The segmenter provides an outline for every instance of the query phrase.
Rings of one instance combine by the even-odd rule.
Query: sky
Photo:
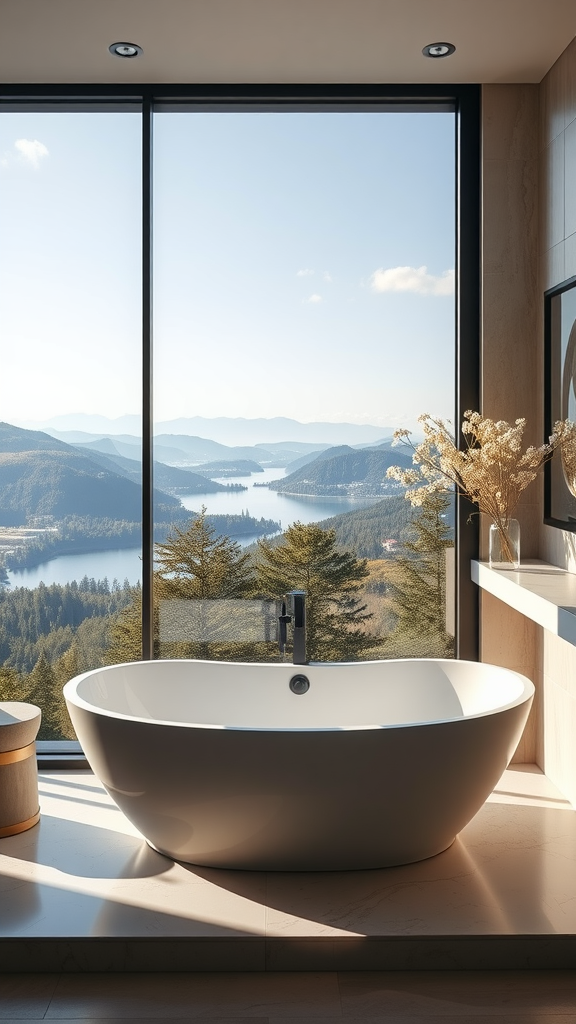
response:
[[[452,114],[348,113],[165,113],[154,116],[154,292],[155,414],[159,421],[185,416],[289,417],[305,422],[324,420],[412,427],[424,411],[452,419],[454,372],[454,118]],[[113,417],[139,412],[141,307],[140,124],[137,113],[27,114],[0,114],[0,347],[0,419],[23,424],[83,411]]]

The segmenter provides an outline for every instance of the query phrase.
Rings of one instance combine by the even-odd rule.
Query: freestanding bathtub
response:
[[[373,868],[407,863],[433,856],[446,849],[487,798],[509,762],[525,725],[534,691],[531,681],[514,672],[485,664],[446,660],[406,660],[297,666],[177,660],[120,664],[79,675],[66,684],[64,692],[73,724],[91,766],[116,803],[156,850],[177,860],[213,867],[265,870],[327,870]],[[292,677],[305,675],[310,685],[301,683],[290,689]]]

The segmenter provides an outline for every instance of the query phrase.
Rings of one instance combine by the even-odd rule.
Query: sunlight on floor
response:
[[[302,873],[226,871],[176,863],[152,850],[119,811],[90,771],[41,773],[41,822],[30,831],[0,841],[0,937],[105,937],[282,938],[289,941],[349,938],[576,934],[576,812],[535,765],[515,765],[507,770],[489,800],[447,851],[428,860],[394,868],[367,871]]]

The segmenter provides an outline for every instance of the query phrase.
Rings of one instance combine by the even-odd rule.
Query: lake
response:
[[[262,517],[280,522],[282,530],[294,522],[311,523],[345,512],[366,507],[381,499],[368,498],[289,496],[253,484],[281,479],[285,474],[285,470],[276,468],[249,477],[219,478],[218,483],[239,483],[247,486],[248,490],[179,496],[185,508],[197,513],[204,504],[209,514],[240,514],[243,510],[258,519]],[[132,585],[141,578],[140,549],[130,548],[79,554],[63,555],[29,569],[8,573],[11,587],[23,586],[35,589],[41,582],[63,584],[75,579],[80,580],[86,575],[97,580],[107,578],[110,583],[116,578],[121,585],[127,578]],[[235,539],[244,547],[256,539],[254,534]]]

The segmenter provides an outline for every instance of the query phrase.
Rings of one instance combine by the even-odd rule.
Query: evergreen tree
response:
[[[446,549],[452,545],[450,528],[447,524],[447,515],[451,502],[450,496],[445,493],[435,493],[426,497],[412,524],[412,537],[403,543],[406,553],[387,563],[384,570],[397,615],[397,626],[388,641],[396,656],[452,657],[454,653],[454,638],[446,632]]]
[[[110,625],[109,632],[109,640],[105,656],[106,664],[114,664],[141,660],[142,654],[142,594],[137,592],[132,603],[120,612]],[[159,656],[157,649],[157,642],[155,639],[155,656]]]
[[[21,674],[14,669],[4,665],[0,667],[0,701],[27,701],[28,698],[29,688],[27,681]]]
[[[62,739],[64,734],[65,716],[65,708],[64,699],[61,692],[58,688],[56,675],[44,652],[42,652],[28,678],[29,689],[27,699],[31,703],[39,707],[42,712],[42,722],[38,736],[39,740],[52,739]]]
[[[206,507],[203,506],[200,513],[186,531],[175,526],[165,542],[156,544],[155,557],[158,568],[156,574],[160,596],[190,599],[244,598],[253,591],[254,576],[249,555],[242,552],[241,546],[228,537],[216,535],[216,530],[206,521]]]
[[[64,685],[71,679],[80,674],[80,662],[78,649],[76,643],[73,643],[67,651],[58,659],[54,665],[54,671],[57,693],[61,694]],[[62,737],[68,739],[75,739],[76,737],[68,712],[64,698],[62,695],[61,702],[60,724],[62,731]]]
[[[155,576],[156,607],[159,611],[159,625],[163,620],[162,603],[180,599],[195,602],[193,612],[194,619],[193,634],[190,640],[185,638],[186,626],[182,631],[183,635],[173,641],[160,636],[162,657],[188,657],[221,660],[259,660],[265,655],[264,644],[244,642],[240,627],[236,638],[230,639],[234,632],[235,602],[253,595],[254,575],[250,555],[243,552],[240,545],[226,536],[219,535],[207,519],[205,505],[186,531],[175,527],[164,543],[157,543],[155,557],[158,566]],[[165,605],[164,612],[170,617],[170,607]]]
[[[259,540],[259,557],[257,566],[259,591],[277,599],[290,590],[299,589],[306,591],[306,635],[308,659],[313,661],[356,660],[377,641],[364,628],[371,616],[356,596],[368,574],[366,559],[357,559],[351,552],[338,550],[334,531],[324,529],[314,524],[305,525],[297,521],[286,530],[281,543]]]
[[[237,641],[229,639],[234,630],[235,601],[253,595],[254,575],[250,555],[242,552],[240,545],[225,536],[219,536],[207,520],[205,506],[186,531],[175,526],[165,541],[156,545],[155,558],[157,568],[154,575],[155,642],[154,647],[155,656],[174,658],[202,658],[224,660],[268,660],[275,652],[275,644],[244,641],[239,628]],[[110,663],[137,660],[141,657],[141,596],[131,606],[123,611],[110,628],[110,642],[106,660]],[[190,640],[186,638],[186,622],[182,628],[182,635],[170,640],[160,634],[161,622],[178,618],[179,611],[172,612],[169,605],[174,601],[193,602],[194,634]]]

